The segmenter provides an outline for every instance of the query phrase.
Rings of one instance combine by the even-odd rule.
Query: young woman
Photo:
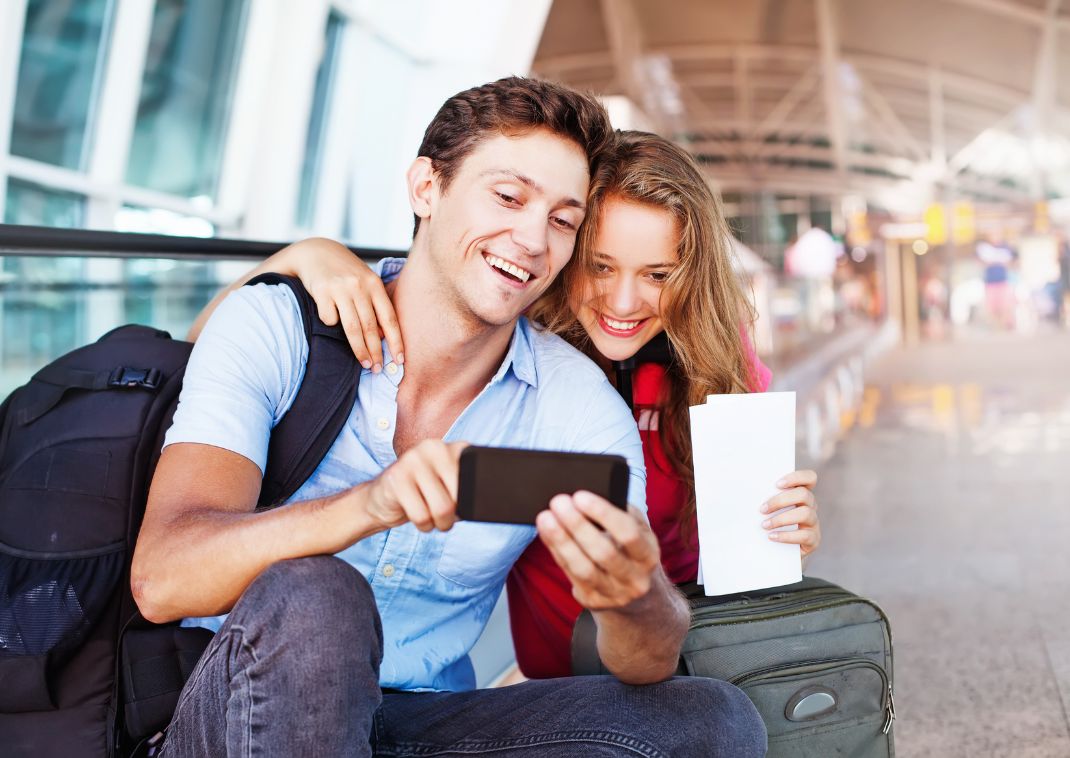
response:
[[[613,382],[619,377],[613,363],[639,358],[631,376],[631,401],[643,441],[647,474],[648,518],[659,540],[663,567],[672,582],[695,581],[698,562],[693,467],[687,409],[712,394],[765,391],[771,375],[754,353],[746,334],[754,315],[732,266],[729,232],[718,201],[690,155],[666,140],[645,132],[621,132],[592,177],[586,219],[579,232],[574,259],[532,309],[532,319],[566,338],[604,368]],[[316,238],[285,248],[249,275],[273,271],[299,276],[313,296],[325,323],[343,323],[355,353],[366,369],[382,370],[382,332],[392,359],[404,362],[400,331],[379,278],[340,244]],[[514,567],[508,579],[511,626],[521,672],[534,678],[570,675],[571,632],[581,609],[571,593],[571,585],[540,540],[534,541]],[[770,539],[800,545],[804,557],[819,546],[820,530],[813,490],[817,477],[813,471],[795,471],[774,484],[780,491],[755,510]],[[654,340],[667,338],[668,349],[659,361],[642,362]],[[190,335],[193,339],[215,303],[201,316]],[[796,531],[773,531],[785,525],[797,525]]]

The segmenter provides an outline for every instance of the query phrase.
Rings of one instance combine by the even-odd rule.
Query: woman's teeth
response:
[[[639,321],[617,321],[603,316],[604,321],[611,327],[618,330],[625,331],[633,329],[641,322]]]
[[[486,254],[484,257],[490,265],[503,271],[526,283],[531,276],[530,272],[523,269],[496,256]]]

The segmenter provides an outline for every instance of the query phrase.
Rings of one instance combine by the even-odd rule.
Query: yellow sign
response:
[[[954,203],[953,210],[952,240],[956,244],[968,244],[974,242],[976,235],[976,215],[972,203],[962,201]]]
[[[857,246],[863,246],[868,245],[872,238],[869,227],[867,214],[865,208],[853,211],[848,215],[848,236],[851,244]]]
[[[946,243],[948,236],[945,210],[942,204],[931,204],[925,209],[923,220],[927,227],[926,240],[930,245],[940,245]]]
[[[1050,230],[1050,220],[1047,203],[1043,201],[1035,203],[1034,214],[1034,231],[1040,234],[1047,234]]]

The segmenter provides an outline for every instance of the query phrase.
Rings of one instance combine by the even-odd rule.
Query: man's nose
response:
[[[546,215],[533,210],[530,212],[525,212],[518,218],[514,227],[512,236],[515,243],[524,248],[527,253],[534,256],[546,253],[548,234]]]

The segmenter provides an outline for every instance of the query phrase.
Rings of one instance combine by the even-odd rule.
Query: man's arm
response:
[[[688,604],[663,573],[657,540],[640,512],[635,507],[624,512],[592,493],[580,492],[572,496],[560,495],[552,499],[550,509],[540,514],[537,523],[540,536],[573,584],[573,594],[579,603],[592,611],[598,628],[597,642],[600,659],[623,683],[648,684],[669,678],[677,667],[682,644],[688,630],[690,614]]]
[[[148,503],[132,566],[132,590],[140,610],[147,619],[158,623],[190,616],[207,616],[229,611],[243,591],[266,568],[278,560],[320,554],[333,554],[369,535],[411,521],[424,532],[434,528],[447,531],[454,522],[458,460],[465,443],[448,444],[438,440],[425,440],[405,453],[379,477],[333,496],[291,504],[266,512],[255,512],[261,479],[258,465],[238,454],[209,445],[179,443],[165,448],[152,483]]]

